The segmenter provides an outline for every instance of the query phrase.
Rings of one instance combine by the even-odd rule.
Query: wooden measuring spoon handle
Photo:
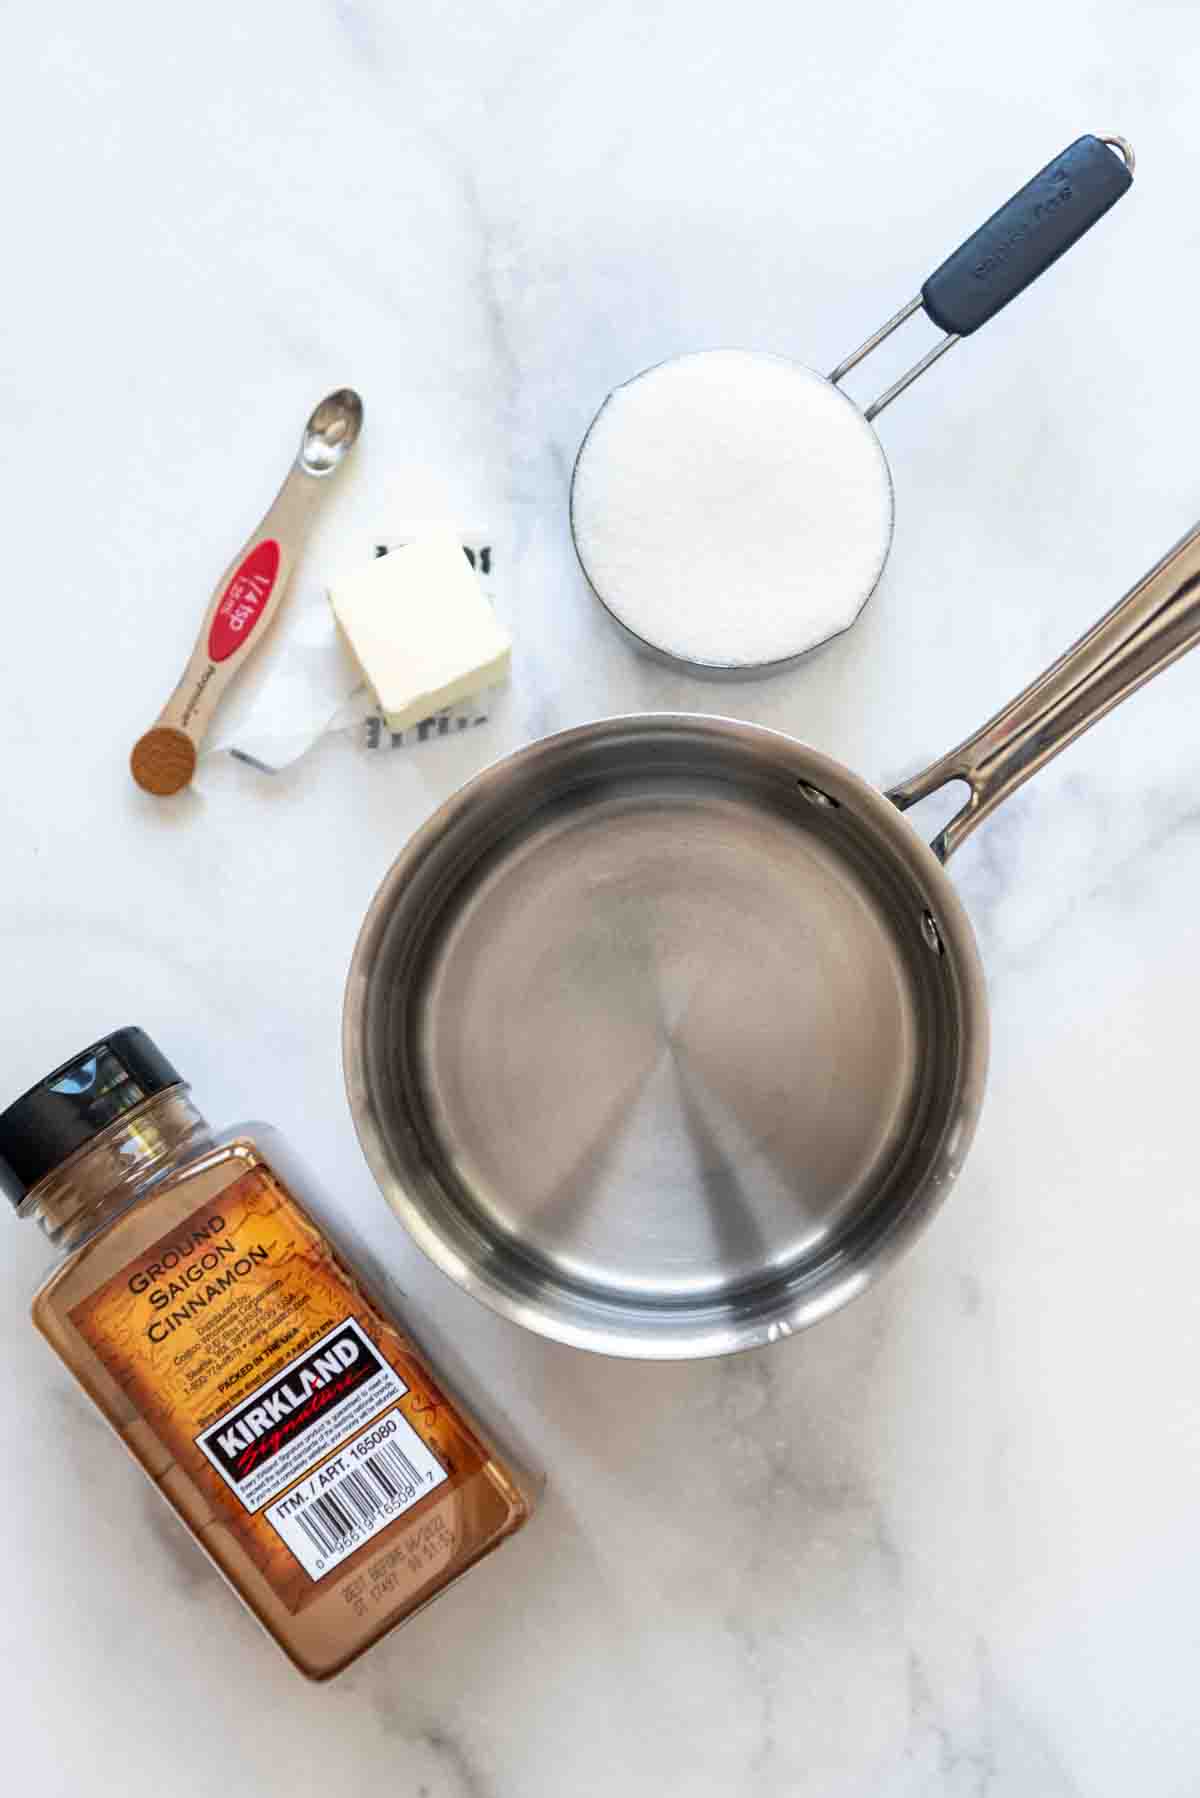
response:
[[[207,609],[193,652],[176,688],[152,728],[140,738],[131,755],[132,776],[143,789],[157,795],[172,794],[188,784],[194,772],[198,751],[222,696],[252,652],[262,644],[284,598],[291,575],[309,533],[322,487],[331,471],[312,474],[297,459],[265,517],[221,576]]]

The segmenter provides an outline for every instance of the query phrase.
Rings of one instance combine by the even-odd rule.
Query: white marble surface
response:
[[[380,1202],[355,1144],[339,1081],[338,1022],[343,973],[366,900],[407,833],[474,768],[530,735],[623,708],[713,706],[711,690],[634,661],[600,618],[571,559],[565,513],[569,463],[592,410],[615,380],[676,349],[726,341],[795,353],[827,368],[902,300],[959,235],[1082,129],[1127,133],[1140,153],[1136,189],[1082,247],[882,421],[898,491],[898,537],[884,585],[856,631],[792,677],[721,693],[717,704],[797,732],[881,780],[912,769],[973,726],[1099,614],[1200,512],[1195,426],[1199,36],[1191,7],[1078,0],[978,9],[677,1],[490,0],[403,8],[372,0],[180,7],[15,0],[3,10],[6,265],[0,358],[6,582],[0,723],[5,1098],[113,1023],[139,1020],[187,1067],[210,1116],[268,1115],[296,1137],[362,1242],[550,1476],[537,1527],[327,1690],[306,1689],[247,1620],[31,1332],[26,1303],[46,1257],[34,1227],[5,1224],[0,1302],[0,1732],[8,1791],[60,1795],[393,1792],[411,1798],[968,1798],[1170,1798],[1199,1791],[1200,1444],[1195,1020],[1200,1002],[1199,658],[1180,665],[1045,772],[965,848],[955,867],[991,972],[996,1052],[977,1149],[950,1206],[896,1274],[818,1332],[730,1363],[640,1369],[544,1345],[478,1308],[424,1264]],[[518,672],[503,714],[467,740],[366,767],[337,744],[271,787],[229,765],[172,808],[139,797],[123,760],[177,673],[211,580],[268,499],[310,402],[347,379],[367,397],[368,432],[300,579],[314,585],[434,492],[506,545]]]

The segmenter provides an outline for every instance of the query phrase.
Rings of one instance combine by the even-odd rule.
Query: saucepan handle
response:
[[[915,777],[891,789],[887,795],[902,812],[956,778],[969,787],[968,801],[930,845],[944,863],[989,813],[1058,753],[1144,683],[1188,651],[1200,640],[1200,528],[1198,524],[1099,622],[1022,693],[969,738]]]

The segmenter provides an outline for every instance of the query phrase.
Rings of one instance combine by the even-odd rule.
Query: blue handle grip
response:
[[[920,294],[929,319],[948,333],[963,337],[977,330],[1041,274],[1095,224],[1131,186],[1132,174],[1126,162],[1096,136],[1086,135],[1075,142],[1028,183],[965,242],[926,280]]]

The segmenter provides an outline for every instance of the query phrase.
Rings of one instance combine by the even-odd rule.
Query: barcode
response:
[[[404,1417],[398,1406],[362,1431],[323,1472],[318,1471],[266,1511],[267,1518],[312,1579],[318,1579],[448,1478],[446,1469]],[[354,1464],[328,1478],[348,1458]]]
[[[397,1444],[385,1443],[327,1492],[312,1499],[306,1508],[296,1513],[296,1518],[321,1556],[339,1551],[351,1537],[370,1529],[382,1513],[408,1504],[425,1483],[404,1451]]]

